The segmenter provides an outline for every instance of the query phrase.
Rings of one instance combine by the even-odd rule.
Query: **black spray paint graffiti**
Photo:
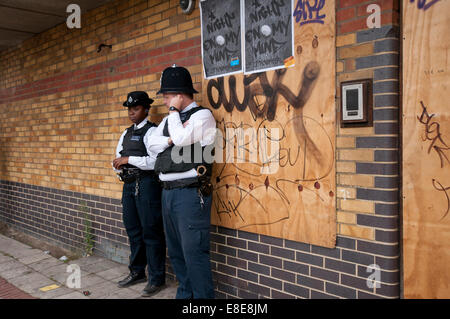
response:
[[[207,93],[209,104],[215,109],[219,109],[222,105],[227,112],[231,113],[236,106],[237,111],[244,112],[248,107],[254,120],[258,118],[264,118],[272,122],[275,118],[278,99],[280,95],[293,107],[296,116],[294,122],[295,132],[298,142],[306,145],[308,151],[316,160],[320,160],[320,151],[308,134],[303,121],[303,108],[310,97],[316,82],[320,73],[320,67],[318,63],[314,61],[309,63],[304,67],[301,86],[296,96],[282,81],[288,69],[282,69],[274,71],[274,75],[270,83],[266,73],[257,73],[243,76],[244,97],[240,103],[236,91],[236,76],[230,76],[228,81],[229,87],[229,98],[226,96],[223,77],[209,81],[207,87]],[[263,96],[265,100],[264,104],[259,104],[258,96]],[[214,99],[213,91],[215,88],[217,95],[217,100]],[[258,78],[260,83],[254,83]]]
[[[420,116],[417,116],[418,121],[425,126],[425,136],[421,138],[424,141],[431,141],[430,145],[427,151],[428,155],[433,149],[439,157],[440,161],[440,167],[443,168],[446,164],[450,164],[450,162],[446,152],[450,151],[450,147],[444,142],[440,129],[440,123],[436,121],[431,121],[435,114],[429,114],[427,109],[423,102],[424,101],[420,101],[422,112]],[[432,179],[432,184],[435,189],[440,192],[443,192],[446,197],[447,201],[447,208],[441,220],[447,216],[450,211],[450,199],[449,195],[450,191],[450,187],[444,187],[437,179]]]
[[[223,119],[218,122],[218,126],[223,132],[232,128],[236,131],[240,129],[249,131],[248,140],[234,148],[237,153],[245,153],[242,159],[251,158],[251,153],[255,151],[255,145],[266,139],[273,140],[279,143],[279,148],[274,151],[271,146],[271,154],[259,159],[262,161],[239,165],[228,162],[220,167],[215,174],[214,199],[215,211],[220,221],[234,219],[238,225],[237,230],[252,226],[274,224],[290,218],[292,202],[306,201],[310,203],[316,200],[326,205],[327,200],[318,190],[325,187],[325,183],[321,183],[332,171],[334,164],[334,147],[330,137],[323,125],[314,119],[303,115],[302,120],[305,124],[314,134],[314,138],[321,141],[321,149],[322,155],[319,160],[314,166],[308,164],[312,160],[308,152],[307,143],[290,143],[287,138],[298,119],[295,116],[282,123],[275,120],[269,124],[271,129],[267,129],[269,122],[265,119],[259,122],[256,130],[251,130],[254,126],[248,123],[240,123],[228,122]],[[270,166],[275,163],[282,168],[295,168],[299,178],[281,177],[277,174],[267,175],[261,172],[261,168]],[[222,149],[215,148],[217,152],[225,151],[225,145],[231,144],[236,145],[232,139],[239,139],[238,134],[232,135],[222,134]],[[270,212],[267,207],[266,194],[270,194],[271,201],[280,205],[276,213]],[[253,219],[246,218],[256,212],[265,215],[264,222],[255,223]],[[281,133],[275,138],[270,134],[272,128],[277,128]],[[252,205],[252,210],[242,209],[243,205]],[[330,199],[335,195],[331,188],[328,192]],[[246,180],[248,184],[242,181]]]
[[[417,0],[417,4],[418,9],[423,9],[424,11],[428,10],[431,6],[440,1],[440,0]],[[414,3],[416,0],[410,0],[410,3]],[[428,1],[428,3],[426,2]]]
[[[431,121],[435,114],[428,114],[428,111],[423,102],[421,100],[422,112],[421,116],[417,116],[420,123],[424,124],[425,128],[425,137],[422,138],[423,141],[431,141],[428,150],[429,155],[432,149],[437,153],[440,159],[440,165],[442,169],[446,163],[450,163],[450,161],[445,152],[450,151],[450,147],[445,143],[442,137],[440,130],[440,124],[435,121]]]

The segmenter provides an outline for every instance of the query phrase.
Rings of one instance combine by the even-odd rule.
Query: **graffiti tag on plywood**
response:
[[[435,114],[429,114],[427,108],[421,100],[420,102],[422,110],[421,116],[416,116],[419,122],[424,125],[424,135],[422,138],[423,142],[427,141],[431,142],[428,148],[427,152],[429,155],[432,150],[439,156],[440,165],[441,169],[445,169],[445,165],[450,164],[449,156],[448,155],[450,152],[450,148],[445,142],[441,133],[441,124],[435,120]],[[450,191],[450,186],[446,187],[442,185],[443,184],[433,177],[432,184],[435,190],[442,192],[446,198],[447,202],[447,206],[445,211],[441,219],[445,218],[448,214],[450,210],[450,199],[449,195]]]

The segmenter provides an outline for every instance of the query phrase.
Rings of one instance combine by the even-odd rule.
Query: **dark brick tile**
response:
[[[369,265],[374,263],[374,256],[372,255],[362,253],[353,251],[343,250],[342,251],[342,260],[347,261],[365,265]]]
[[[237,288],[223,283],[222,282],[218,282],[217,287],[218,290],[227,294],[228,294],[232,295],[237,296]]]
[[[276,289],[281,290],[282,288],[282,281],[280,280],[269,277],[268,277],[261,275],[260,276],[260,281],[259,279],[260,284]]]
[[[398,222],[398,218],[396,217],[384,217],[371,215],[357,214],[357,224],[363,226],[368,226],[387,229],[396,229],[399,227]]]
[[[248,249],[249,250],[254,251],[260,253],[269,254],[269,247],[268,245],[256,243],[250,241],[247,243]]]
[[[326,292],[342,297],[349,299],[355,299],[356,297],[356,290],[338,285],[331,283],[327,282],[326,285]]]
[[[374,158],[376,162],[398,162],[399,158],[399,152],[396,150],[375,150],[374,153]]]
[[[368,56],[357,58],[355,60],[356,68],[357,70],[366,68],[370,68],[382,66],[394,66],[399,64],[399,54],[395,53],[386,53],[388,54],[384,54]]]
[[[399,214],[399,209],[398,204],[392,204],[376,203],[375,206],[375,213],[376,215],[389,216],[398,216]]]
[[[400,269],[400,265],[399,258],[397,257],[393,258],[377,257],[379,256],[375,257],[375,263],[377,266],[378,264],[380,268],[384,270],[396,270]]]
[[[357,298],[360,299],[384,299],[383,297],[372,294],[367,293],[362,291],[357,291]]]
[[[254,241],[259,241],[259,234],[252,233],[243,231],[242,230],[238,230],[238,237],[241,238]]]
[[[372,254],[380,255],[390,257],[398,256],[400,253],[398,244],[396,245],[388,245],[358,240],[357,245],[358,251],[371,253]]]
[[[297,284],[319,290],[324,290],[324,281],[301,275],[297,275]]]
[[[399,124],[396,122],[391,122],[387,123],[383,122],[384,123],[374,123],[375,133],[376,134],[398,134],[399,132]]]
[[[396,94],[385,94],[379,95],[374,96],[374,108],[375,106],[374,115],[374,121],[383,120],[398,120],[399,118],[398,110],[399,104],[399,96]],[[382,107],[392,107],[394,108],[382,109],[375,109]]]
[[[233,248],[226,246],[221,245],[217,245],[218,249],[218,252],[223,254],[231,256],[236,257],[237,253],[237,250],[234,248]]]
[[[397,177],[382,177],[376,176],[375,179],[375,188],[385,188],[389,189],[398,188],[399,186],[399,178]]]
[[[258,255],[255,253],[238,249],[238,258],[240,258],[244,259],[248,261],[258,262]]]
[[[388,136],[389,137],[381,136],[370,136],[368,137],[357,137],[356,140],[356,148],[394,148],[398,147],[398,137],[394,137]]]
[[[356,245],[356,243],[355,239],[343,237],[341,236],[337,236],[336,239],[336,247],[338,247],[350,249],[355,249]]]
[[[297,252],[296,253],[296,261],[302,262],[303,263],[315,265],[320,266],[324,265],[323,264],[323,257],[318,256],[314,255]]]
[[[270,275],[270,267],[262,265],[258,263],[248,262],[248,270],[261,274],[268,275]]]
[[[311,271],[310,272],[312,277],[314,277],[326,280],[328,281],[339,282],[339,274],[336,272],[323,269],[314,267],[311,267]]]
[[[238,297],[242,298],[243,299],[258,299],[258,295],[254,293],[249,292],[244,290],[238,290]]]
[[[237,237],[237,230],[227,228],[219,226],[218,227],[218,231],[221,235],[222,234],[230,236]]]
[[[298,242],[293,241],[289,240],[285,240],[285,246],[286,248],[290,248],[296,250],[304,251],[306,252],[310,252],[311,250],[311,245],[309,244]]]
[[[272,298],[275,299],[295,299],[295,297],[291,295],[287,294],[281,292],[276,290],[272,290]]]
[[[226,257],[227,263],[228,265],[240,268],[246,269],[247,267],[247,261],[241,259],[228,256]]]
[[[242,279],[250,281],[257,283],[258,283],[258,274],[257,274],[247,271],[240,269],[238,269],[237,272],[237,276]]]
[[[356,268],[355,264],[350,263],[341,261],[339,260],[325,258],[325,268],[332,270],[333,270],[350,274],[355,274],[356,272]]]
[[[340,256],[340,249],[338,248],[329,248],[312,245],[312,253],[313,253],[317,254],[334,258],[339,258]]]
[[[398,165],[396,164],[389,164],[369,163],[356,163],[356,173],[359,174],[364,174],[385,175],[397,175],[398,173]]]
[[[375,230],[375,240],[380,242],[393,243],[398,243],[399,241],[399,232],[397,231],[388,231],[378,230],[379,229]]]
[[[273,246],[271,248],[271,255],[289,259],[295,260],[295,251],[290,250]]]
[[[338,297],[334,296],[319,292],[312,290],[311,291],[311,299],[339,299]]]
[[[227,245],[239,248],[246,249],[247,247],[247,241],[239,239],[232,237],[227,237]]]
[[[352,287],[357,289],[364,290],[369,292],[373,292],[373,288],[370,288],[367,283],[367,280],[356,277],[343,274],[341,276],[341,284],[343,285]]]
[[[398,39],[384,39],[386,40],[377,41],[375,42],[374,47],[374,53],[388,52],[393,51],[398,52],[399,50],[399,46],[400,44]]]
[[[380,295],[388,297],[400,297],[400,288],[398,284],[396,285],[388,285],[382,284],[381,283],[380,288],[376,288],[375,292]]]
[[[291,282],[295,282],[295,274],[290,272],[285,271],[274,268],[272,268],[271,273],[271,275],[272,277],[287,281]]]
[[[309,275],[309,266],[303,264],[287,261],[283,261],[283,269],[290,271],[296,272],[297,273]]]
[[[391,191],[393,190],[381,190],[373,189],[357,188],[357,196],[356,194],[357,199],[369,200],[374,201],[393,202],[397,202],[398,200],[398,192],[397,190]]]
[[[389,79],[398,79],[399,77],[399,68],[397,67],[387,67],[385,68],[379,68],[374,70],[374,81]]]
[[[282,260],[278,258],[273,257],[264,255],[259,255],[259,262],[266,265],[279,268],[282,268]]]
[[[265,287],[260,285],[249,282],[248,285],[248,290],[255,293],[259,295],[264,295],[262,296],[270,297],[270,288]]]
[[[399,82],[397,81],[382,81],[380,82],[375,82],[373,85],[373,94],[388,93],[398,93],[399,89]]]
[[[267,244],[272,245],[283,247],[283,241],[285,240],[278,238],[262,235],[260,235],[260,241]]]
[[[299,286],[288,283],[284,283],[284,291],[285,291],[296,296],[304,298],[309,298],[309,289]]]
[[[382,28],[376,28],[368,29],[361,31],[357,32],[357,41],[358,43],[370,41],[377,40],[385,38],[398,38],[399,36],[399,29],[397,26],[387,25],[385,26],[380,27]]]

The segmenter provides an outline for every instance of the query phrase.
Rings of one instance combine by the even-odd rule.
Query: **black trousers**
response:
[[[123,222],[129,238],[131,253],[129,267],[130,271],[141,273],[145,272],[145,267],[148,266],[149,282],[154,285],[161,285],[165,283],[165,270],[166,248],[163,227],[161,207],[161,187],[156,175],[142,177],[137,181],[130,183],[124,183],[122,198],[123,212]],[[139,183],[138,195],[135,194],[136,188],[136,183]]]

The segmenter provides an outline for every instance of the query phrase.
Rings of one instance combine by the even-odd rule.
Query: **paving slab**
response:
[[[24,265],[14,259],[11,259],[11,260],[0,264],[0,277],[3,272],[16,268],[17,268]]]
[[[41,251],[39,252],[41,253],[33,255],[19,258],[17,260],[22,263],[26,265],[37,262],[43,260],[53,258],[52,256]]]
[[[0,264],[3,263],[14,260],[15,259],[10,256],[5,255],[1,253],[0,254]]]
[[[20,276],[21,276],[32,273],[32,271],[30,268],[25,265],[20,265],[22,266],[15,267],[11,269],[4,271],[2,271],[0,272],[1,276],[2,277],[7,280]]]
[[[10,279],[8,281],[15,286],[24,291],[31,294],[38,292],[40,288],[50,285],[55,283],[55,282],[43,275],[35,272],[28,274]]]
[[[117,266],[113,268],[98,272],[95,274],[97,275],[108,280],[115,281],[119,281],[119,280],[124,278],[125,277],[129,274],[129,270],[127,266],[123,265],[119,266]]]
[[[41,272],[54,266],[58,265],[63,264],[62,262],[57,259],[53,257],[51,258],[50,258],[42,260],[29,264],[28,266],[36,271]]]

